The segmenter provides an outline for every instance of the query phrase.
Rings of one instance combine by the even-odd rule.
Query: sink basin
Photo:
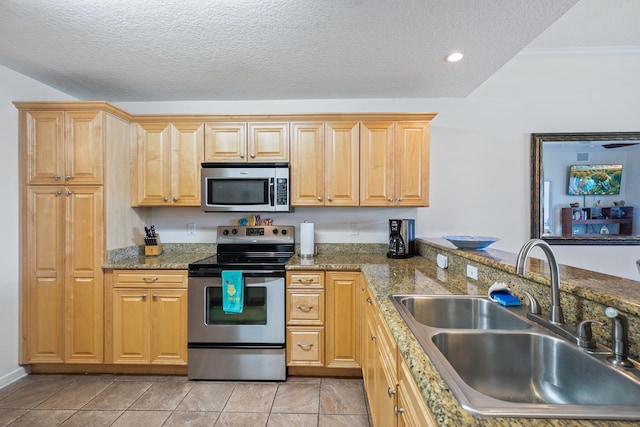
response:
[[[595,352],[588,352],[525,319],[527,310],[522,307],[503,307],[485,298],[472,296],[414,295],[392,295],[390,299],[422,347],[431,362],[463,408],[476,415],[500,417],[640,420],[640,368],[627,369],[614,366],[605,360],[611,353],[602,348]]]
[[[405,295],[394,295],[393,300],[397,301],[396,306],[407,313],[420,324],[435,328],[452,329],[498,329],[517,330],[528,329],[533,326],[511,311],[521,311],[521,309],[507,309],[485,298],[468,296],[427,296]]]
[[[436,333],[432,338],[433,343],[448,362],[453,372],[470,388],[486,396],[504,401],[527,404],[535,404],[621,406],[636,406],[635,411],[640,415],[640,381],[631,379],[618,370],[561,339],[537,333]]]

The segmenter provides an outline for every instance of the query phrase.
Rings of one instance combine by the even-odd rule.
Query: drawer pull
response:
[[[371,336],[371,340],[374,341],[377,339],[377,336],[373,334],[369,335]]]
[[[297,343],[298,346],[302,349],[307,351],[311,349],[314,343],[308,344]]]
[[[394,412],[397,414],[403,414],[405,412],[404,408],[396,406],[394,408]]]
[[[371,297],[367,297],[366,301],[370,304],[373,305],[373,301],[372,301]]]
[[[147,294],[145,293],[141,295],[142,300],[145,300],[147,296]]]
[[[310,278],[311,279],[305,279],[299,278],[296,280],[300,283],[313,283],[314,279]]]
[[[304,312],[310,312],[313,308],[313,306],[302,306],[298,305],[295,307]]]
[[[396,394],[396,391],[393,389],[389,387],[388,390],[388,396],[391,397]]]
[[[154,282],[160,279],[157,278],[159,277],[154,277],[150,278],[146,277],[142,277],[143,281],[147,282],[149,281]]]

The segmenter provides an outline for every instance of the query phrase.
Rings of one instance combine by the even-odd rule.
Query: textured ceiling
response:
[[[575,5],[576,0],[181,0],[3,0],[0,4],[0,64],[82,99],[100,99],[111,101],[309,99],[337,98],[465,97]],[[592,14],[593,7],[581,12],[579,6],[596,2],[628,5],[639,0],[583,0],[576,7],[578,16]],[[456,64],[445,63],[444,58],[449,52],[460,49],[466,54],[464,60]],[[532,47],[546,47],[556,37],[568,37],[562,31],[551,28],[551,40],[536,41]],[[575,45],[583,45],[585,40],[577,40]]]

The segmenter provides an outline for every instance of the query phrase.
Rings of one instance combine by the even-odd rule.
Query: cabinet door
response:
[[[136,152],[137,184],[131,193],[133,206],[161,206],[170,204],[171,182],[171,126],[166,123],[149,123],[139,124],[134,124],[136,132]]]
[[[326,122],[325,127],[325,148],[324,152],[325,160],[325,202],[325,206],[359,206],[359,122]]]
[[[204,125],[201,123],[173,123],[173,135],[171,147],[171,201],[173,205],[180,206],[200,206],[201,194],[200,172],[202,163],[204,158]]]
[[[150,360],[150,306],[148,302],[150,290],[146,289],[114,289],[113,296],[113,343],[113,363],[134,364],[148,364]]]
[[[64,177],[67,184],[99,185],[103,183],[104,155],[104,112],[96,111],[71,111],[65,113],[65,173]]]
[[[22,134],[25,157],[24,161],[25,179],[26,184],[62,184],[64,181],[63,177],[65,173],[64,166],[64,113],[60,111],[23,111],[22,116]]]
[[[187,290],[183,289],[151,289],[151,310],[151,355],[150,360],[152,364],[187,365]]]
[[[388,368],[384,362],[384,357],[383,353],[385,350],[380,342],[376,342],[375,365],[375,401],[374,406],[376,414],[377,424],[375,425],[392,427],[396,425],[395,406],[396,408],[396,390],[395,373]],[[395,371],[395,364],[392,370]]]
[[[400,357],[398,365],[398,427],[435,427],[438,425],[424,400],[423,396],[414,380],[404,359]]]
[[[394,154],[393,149],[395,138],[395,130],[394,123],[389,121],[361,122],[360,139],[360,206],[393,206],[394,202]]]
[[[23,271],[24,276],[22,294],[22,332],[20,361],[25,364],[47,362],[60,363],[64,361],[64,239],[64,207],[65,199],[63,187],[29,186],[26,190],[25,204],[26,211],[25,240],[22,249]]]
[[[289,122],[271,123],[250,123],[248,125],[248,162],[289,162]]]
[[[291,197],[291,206],[322,206],[324,202],[324,126],[322,122],[293,122],[291,126]]]
[[[354,368],[359,368],[358,356],[357,315],[357,304],[360,282],[360,272],[326,272],[327,317],[326,326],[327,335],[326,339],[327,357],[327,367]]]
[[[376,358],[376,344],[377,336],[375,328],[375,323],[373,317],[369,312],[370,311],[366,309],[362,319],[364,326],[363,332],[362,347],[363,354],[362,359],[362,364],[363,380],[369,407],[370,408],[374,426],[378,425],[374,409],[376,404],[375,399],[376,394],[375,390],[376,382],[375,380],[376,368],[375,362]]]
[[[240,122],[212,122],[210,123],[205,123],[205,162],[245,162],[247,158],[246,148],[247,150],[247,132],[246,123]]]
[[[400,206],[428,206],[429,198],[429,122],[396,122],[396,141],[394,149],[395,171],[395,205]]]
[[[103,363],[103,276],[101,266],[103,258],[103,188],[99,186],[71,186],[66,188],[64,197],[66,201],[66,216],[65,287],[65,362],[70,363]]]

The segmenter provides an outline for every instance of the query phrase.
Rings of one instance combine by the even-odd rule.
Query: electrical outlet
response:
[[[471,265],[467,265],[467,277],[472,278],[470,279],[478,280],[478,278],[477,267],[475,267]]]
[[[440,268],[444,269],[448,268],[448,257],[444,255],[440,254],[437,254],[437,264]]]
[[[195,235],[196,233],[196,224],[194,223],[188,223],[187,225],[187,229],[188,235]]]
[[[350,225],[351,231],[351,235],[354,236],[358,236],[359,234],[359,227],[358,223],[351,223]]]

